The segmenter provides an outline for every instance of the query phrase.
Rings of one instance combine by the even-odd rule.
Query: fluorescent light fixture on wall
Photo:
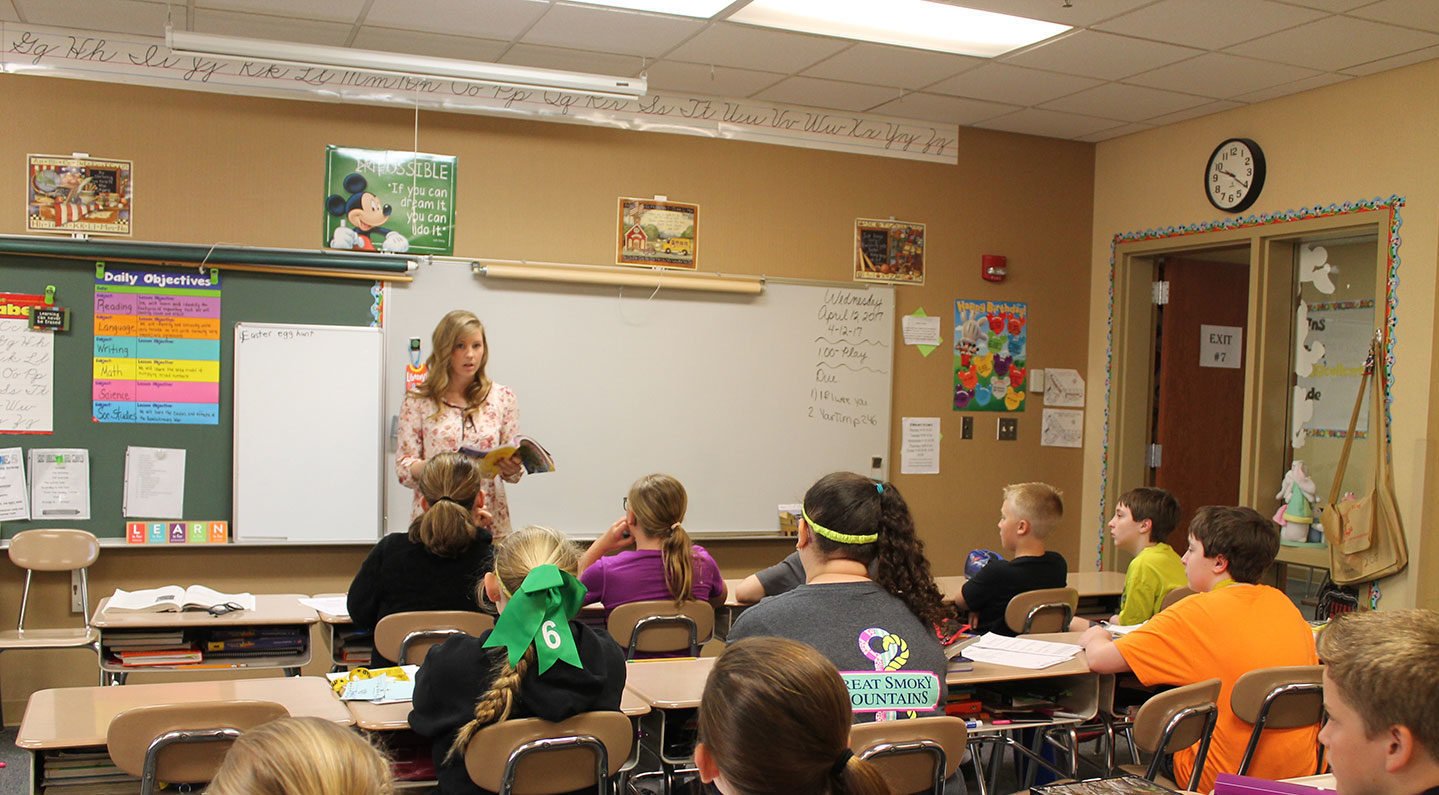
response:
[[[982,57],[994,57],[1070,30],[1070,26],[925,0],[754,0],[730,16],[728,21],[871,42]]]
[[[472,82],[523,89],[552,90],[608,97],[631,98],[645,95],[647,78],[614,76],[377,51],[225,36],[166,29],[166,42],[171,52],[273,63],[341,68],[383,74]]]
[[[646,290],[663,289],[758,295],[764,291],[764,278],[759,276],[701,273],[660,269],[627,268],[497,260],[478,260],[471,262],[472,272],[490,278],[501,278],[642,288]]]

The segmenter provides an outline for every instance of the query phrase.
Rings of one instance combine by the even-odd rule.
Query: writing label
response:
[[[1200,344],[1199,367],[1239,369],[1242,363],[1243,337],[1243,327],[1208,325],[1201,325],[1200,334]]]
[[[847,685],[853,712],[910,711],[929,711],[935,709],[940,697],[940,688],[938,679],[931,671],[899,671],[889,672],[842,671],[841,675]]]

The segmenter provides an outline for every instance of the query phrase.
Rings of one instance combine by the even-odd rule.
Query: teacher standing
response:
[[[416,486],[426,460],[441,453],[458,451],[461,446],[474,449],[492,449],[508,443],[518,434],[518,413],[516,396],[509,387],[492,382],[485,373],[488,355],[484,326],[472,312],[458,309],[447,313],[435,328],[424,381],[404,398],[398,421],[398,442],[395,467],[400,483],[414,490],[412,519],[422,513],[421,496]],[[510,530],[510,514],[501,480],[516,483],[524,472],[520,461],[513,456],[499,461],[499,476],[486,478],[481,484],[485,507],[493,518],[491,532],[496,541]]]

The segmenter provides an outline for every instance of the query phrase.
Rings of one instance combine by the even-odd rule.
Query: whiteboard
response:
[[[759,296],[531,282],[474,276],[468,263],[437,261],[422,266],[413,283],[388,285],[383,307],[387,364],[384,413],[391,424],[385,472],[388,531],[407,528],[412,494],[395,476],[393,423],[401,405],[409,339],[420,338],[424,358],[429,355],[433,328],[444,313],[458,307],[475,312],[485,324],[490,351],[487,375],[517,392],[521,433],[537,438],[556,459],[557,471],[527,476],[506,488],[515,528],[540,523],[580,536],[594,536],[622,515],[621,501],[636,478],[652,472],[667,472],[683,482],[689,495],[687,530],[777,532],[779,504],[799,503],[805,490],[824,473],[843,469],[883,478],[888,469],[894,322],[894,288],[769,282]]]
[[[237,322],[234,331],[234,405],[233,530],[235,541],[296,542],[375,541],[382,521],[383,422],[382,391],[384,364],[383,336],[379,328]]]

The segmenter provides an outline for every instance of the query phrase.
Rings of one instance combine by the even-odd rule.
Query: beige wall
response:
[[[1439,606],[1439,588],[1418,573],[1439,559],[1439,539],[1422,529],[1434,521],[1436,505],[1434,427],[1439,415],[1431,398],[1437,353],[1434,317],[1436,286],[1436,244],[1439,240],[1439,159],[1431,135],[1439,121],[1439,60],[1100,143],[1096,148],[1094,212],[1090,293],[1089,382],[1097,391],[1103,384],[1110,241],[1118,233],[1207,222],[1221,215],[1208,204],[1201,189],[1202,167],[1213,147],[1228,136],[1252,137],[1263,146],[1268,166],[1267,182],[1257,203],[1246,213],[1269,214],[1293,209],[1398,195],[1404,198],[1393,393],[1393,452],[1399,504],[1409,538],[1412,563],[1408,570],[1383,582],[1383,606]],[[1085,518],[1099,510],[1100,450],[1093,444],[1085,450]],[[1097,397],[1087,405],[1087,438],[1097,438],[1103,424],[1103,401]],[[1272,511],[1275,504],[1264,504],[1260,512]]]
[[[428,112],[420,114],[419,149],[459,156],[457,255],[603,264],[612,261],[616,197],[661,194],[702,205],[705,267],[719,271],[848,280],[855,217],[890,217],[929,224],[929,275],[924,287],[899,287],[897,309],[903,315],[922,307],[949,326],[956,297],[1029,302],[1029,366],[1086,369],[1091,316],[1088,298],[1094,151],[1093,145],[961,128],[959,165],[941,165],[756,144]],[[23,154],[84,152],[136,161],[136,240],[318,248],[324,147],[328,144],[409,150],[414,143],[414,115],[407,111],[216,95],[0,74],[0,97],[15,113],[0,145],[0,233],[23,233]],[[896,352],[893,428],[902,416],[941,416],[944,439],[941,476],[893,476],[909,500],[937,571],[955,573],[971,547],[995,547],[999,491],[1006,482],[1050,480],[1080,504],[1082,451],[1038,447],[1038,403],[1021,417],[1019,442],[994,442],[995,415],[977,414],[975,440],[960,441],[959,416],[951,411],[950,360],[943,346],[926,359],[909,347]],[[194,582],[264,592],[343,590],[365,551],[351,548],[180,551],[106,550],[95,570],[95,599],[115,588]],[[79,654],[54,669],[39,655],[6,656],[0,667],[7,714],[16,721],[18,703],[37,687],[88,683],[94,676]],[[786,542],[713,545],[727,575],[743,575],[784,555]],[[1093,554],[1079,542],[1082,514],[1072,509],[1053,541],[1075,568],[1092,567]],[[1012,276],[1001,286],[978,277],[980,254],[1008,255]],[[0,568],[0,603],[18,605],[20,577]],[[62,598],[65,585],[45,586],[42,597]],[[65,616],[40,613],[33,626]]]

